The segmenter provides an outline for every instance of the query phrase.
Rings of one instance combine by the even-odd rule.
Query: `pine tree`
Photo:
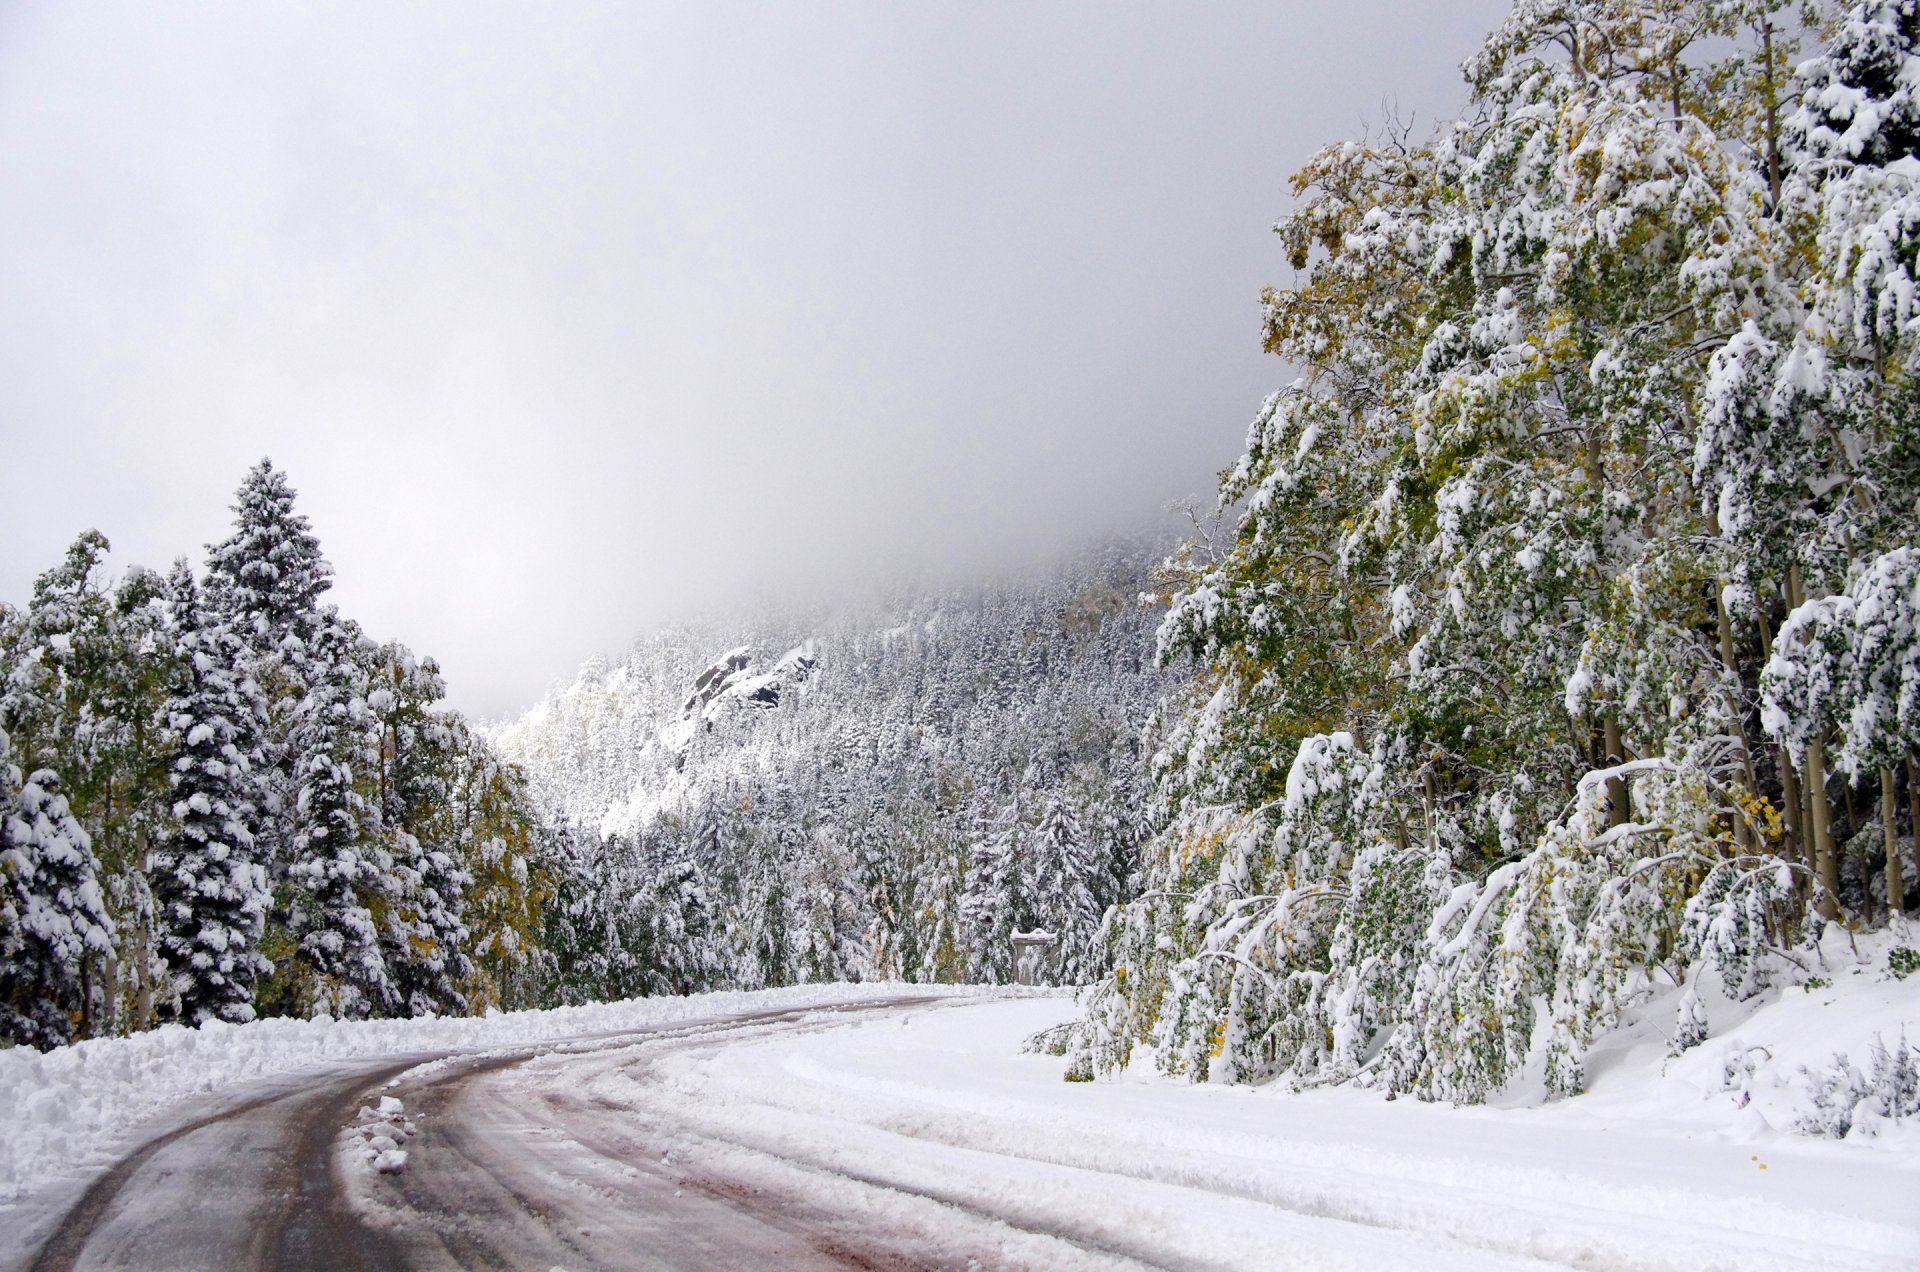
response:
[[[263,459],[244,476],[233,503],[234,529],[227,539],[210,547],[207,568],[207,599],[210,610],[220,616],[248,652],[244,672],[259,687],[267,706],[267,722],[258,757],[260,857],[278,878],[284,873],[298,828],[294,805],[304,759],[292,742],[294,720],[311,680],[326,673],[315,665],[313,644],[321,624],[318,600],[331,585],[333,573],[306,518],[294,510],[295,491],[268,459]]]
[[[244,478],[233,503],[235,527],[229,538],[211,547],[208,562],[208,598],[213,607],[233,624],[234,630],[256,657],[299,663],[320,624],[319,598],[331,585],[333,573],[305,516],[294,511],[295,490],[268,459],[262,459]]]
[[[961,903],[962,920],[966,930],[971,976],[985,983],[1011,983],[1015,976],[1014,933],[1035,928],[1035,910],[1028,877],[1027,851],[1018,825],[1010,817],[977,825],[967,888]]]
[[[257,815],[247,742],[258,713],[234,667],[241,645],[203,604],[198,584],[183,558],[169,575],[167,602],[180,668],[179,679],[166,705],[166,720],[177,745],[169,768],[174,820],[155,848],[153,870],[158,952],[167,964],[173,993],[164,1013],[191,1025],[215,1018],[238,1024],[254,1018],[254,986],[259,975],[272,967],[259,951],[270,898],[267,872],[257,859],[251,821]]]
[[[1868,0],[1851,5],[1831,45],[1800,68],[1801,105],[1788,124],[1789,145],[1807,161],[1881,168],[1920,153],[1920,85],[1912,80],[1911,64],[1920,45],[1920,0]]]
[[[0,1041],[48,1049],[71,1040],[73,1022],[85,1010],[83,968],[86,960],[112,950],[111,930],[97,881],[97,868],[88,836],[71,815],[53,772],[42,769],[22,783],[5,731],[0,731]]]
[[[295,721],[291,743],[302,759],[295,805],[298,826],[288,878],[294,892],[290,927],[306,982],[299,990],[307,1010],[345,1018],[382,1014],[395,1004],[373,912],[387,910],[396,900],[390,857],[372,830],[373,815],[356,783],[356,771],[372,758],[366,741],[371,728],[355,652],[359,634],[329,607],[313,640],[312,681]]]
[[[1072,803],[1056,793],[1049,795],[1041,818],[1032,835],[1030,890],[1032,912],[1037,923],[1058,938],[1047,960],[1058,983],[1079,984],[1092,972],[1090,956],[1100,916],[1092,890],[1100,869]]]

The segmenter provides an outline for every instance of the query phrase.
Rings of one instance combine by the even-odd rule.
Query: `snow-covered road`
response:
[[[431,1060],[390,1058],[280,1086],[127,1157],[98,1183],[34,1266],[713,1268],[717,1267],[1871,1269],[1920,1268],[1920,1161],[1907,1147],[1731,1132],[1648,1101],[1597,1095],[1535,1109],[1452,1109],[1343,1089],[1298,1095],[1140,1080],[1068,1085],[1060,1059],[1017,1052],[1021,1037],[1072,1014],[1066,999],[880,1001],[870,992],[838,1011],[807,1003],[702,1023],[684,1018],[637,1032]],[[370,1122],[411,1124],[405,1170],[380,1174],[369,1164]]]
[[[1332,1268],[1920,1268],[1920,1165],[1911,1154],[1776,1135],[1761,1146],[1655,1117],[1636,1119],[1574,1101],[1541,1110],[1450,1109],[1344,1090],[1304,1095],[1143,1082],[1064,1084],[1060,1059],[1016,1053],[1021,1036],[1069,1015],[1071,1003],[1042,1000],[976,1004],[945,1003],[808,1027],[685,1041],[582,1058],[548,1058],[497,1074],[488,1104],[514,1110],[526,1148],[519,1186],[559,1208],[568,1196],[596,1235],[613,1226],[609,1245],[582,1244],[567,1266],[631,1266],[626,1200],[665,1186],[756,1209],[837,1241],[869,1241],[915,1265],[1009,1267]]]

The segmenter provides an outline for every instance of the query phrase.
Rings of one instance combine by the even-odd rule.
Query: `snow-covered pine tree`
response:
[[[207,590],[210,603],[232,622],[236,633],[256,657],[299,663],[320,624],[319,598],[331,586],[333,574],[306,517],[294,510],[296,492],[269,459],[263,459],[244,476],[233,503],[234,529],[228,538],[209,549]]]
[[[309,665],[314,657],[312,645],[320,626],[319,598],[331,585],[333,573],[305,516],[294,510],[296,492],[269,459],[262,459],[244,477],[233,502],[234,529],[227,539],[210,547],[207,565],[207,604],[230,628],[249,653],[245,673],[259,686],[267,706],[267,722],[258,757],[260,854],[277,879],[284,873],[298,829],[294,805],[304,758],[293,744],[294,719],[311,680],[321,672]]]
[[[154,852],[152,886],[156,904],[157,951],[166,964],[172,990],[162,1014],[192,1025],[214,1018],[238,1024],[255,1018],[254,989],[257,977],[272,967],[259,951],[271,895],[266,869],[258,860],[251,824],[257,806],[247,751],[259,708],[236,666],[244,648],[205,605],[190,567],[182,558],[168,576],[167,603],[179,671],[164,713],[174,741],[170,766],[173,822],[160,836]]]
[[[296,946],[297,1009],[346,1019],[383,1014],[395,1005],[374,913],[386,911],[397,899],[398,885],[356,777],[374,766],[363,674],[355,654],[361,636],[329,606],[312,640],[308,690],[293,721],[292,748],[301,758],[294,806],[296,831],[288,875],[290,934]]]
[[[1839,28],[1830,44],[1798,69],[1801,94],[1799,108],[1787,122],[1788,144],[1803,162],[1844,167],[1859,165],[1880,168],[1920,155],[1920,85],[1911,76],[1911,63],[1920,47],[1920,0],[1857,0],[1843,5]]]
[[[12,758],[9,736],[0,729],[0,1041],[48,1049],[68,1042],[85,1005],[83,970],[86,960],[112,951],[111,930],[98,885],[96,864],[87,835],[71,815],[52,771],[38,770],[24,781]]]
[[[1026,835],[1009,810],[1003,817],[976,820],[966,889],[960,902],[971,978],[988,983],[1011,983],[1015,978],[1015,954],[1012,940],[1013,932],[1032,930],[1036,927]]]
[[[1050,977],[1059,984],[1079,984],[1097,972],[1092,966],[1093,942],[1101,918],[1093,888],[1102,870],[1071,801],[1056,792],[1049,793],[1039,822],[1031,834],[1029,893],[1033,920],[1059,938],[1048,959]]]
[[[726,935],[709,874],[692,850],[692,841],[676,835],[660,843],[653,865],[643,921],[645,946],[649,953],[645,974],[648,993],[689,994],[731,983],[731,953],[726,947]]]

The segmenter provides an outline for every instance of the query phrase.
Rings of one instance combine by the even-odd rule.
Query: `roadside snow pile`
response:
[[[150,1124],[180,1112],[185,1105],[253,1080],[340,1067],[371,1058],[510,1047],[766,1009],[832,1007],[909,994],[965,996],[1008,992],[974,987],[874,983],[800,986],[751,992],[718,992],[682,998],[659,998],[462,1018],[346,1022],[270,1019],[237,1026],[212,1021],[194,1030],[174,1025],[123,1039],[92,1040],[45,1053],[23,1048],[0,1050],[0,1204],[15,1201],[77,1170],[99,1167],[161,1128]]]

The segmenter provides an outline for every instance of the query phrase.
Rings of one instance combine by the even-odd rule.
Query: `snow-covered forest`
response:
[[[982,587],[909,589],[839,612],[681,626],[640,640],[617,666],[594,665],[493,739],[559,821],[553,867],[559,888],[544,925],[560,998],[583,999],[824,980],[1012,980],[1012,932],[1045,930],[1058,938],[1039,973],[1057,984],[1092,979],[1096,928],[1107,907],[1133,896],[1138,847],[1150,830],[1143,727],[1178,673],[1155,665],[1153,634],[1162,611],[1141,600],[1163,548],[1118,542],[1053,571]]]
[[[331,572],[282,475],[263,462],[241,486],[234,531],[205,564],[103,577],[106,540],[86,532],[22,607],[0,610],[1,1036],[39,1047],[176,1020],[407,1015],[844,980],[1011,981],[1017,932],[1048,935],[1038,978],[1083,987],[1081,1018],[1047,1037],[1081,1080],[1147,1066],[1193,1081],[1355,1086],[1470,1103],[1526,1082],[1547,1096],[1581,1093],[1600,1039],[1657,1002],[1676,1057],[1783,983],[1824,986],[1837,948],[1874,950],[1883,977],[1920,969],[1903,913],[1920,885],[1920,0],[1521,0],[1464,66],[1472,100],[1461,118],[1430,130],[1391,121],[1309,159],[1278,233],[1296,277],[1264,296],[1265,347],[1298,376],[1263,405],[1220,488],[1220,517],[1179,546],[1114,544],[1051,571],[969,588],[904,588],[865,604],[690,623],[640,638],[617,663],[595,662],[520,719],[479,729],[445,708],[435,664],[368,635],[323,602]],[[1920,1051],[1883,1037],[1864,1072],[1842,1062],[1814,1095],[1829,1122],[1920,1113]]]
[[[990,587],[902,591],[861,610],[685,626],[640,640],[617,669],[596,665],[517,722],[484,731],[445,706],[438,667],[396,642],[377,643],[323,600],[333,574],[285,476],[263,460],[239,488],[233,533],[196,573],[183,558],[164,576],[136,566],[109,579],[104,536],[85,532],[21,607],[0,609],[0,832],[4,832],[0,1037],[40,1047],[165,1024],[278,1016],[407,1016],[831,980],[1011,981],[1013,932],[1043,930],[1057,938],[1035,974],[1054,983],[1091,979],[1102,913],[1132,896],[1148,798],[1142,728],[1175,674],[1153,658],[1158,611],[1142,595],[1165,548],[1114,543],[1057,570]]]
[[[1552,1095],[1581,1092],[1589,1050],[1629,1007],[1671,993],[1670,1047],[1677,1055],[1713,1031],[1708,1003],[1739,1005],[1783,975],[1820,985],[1822,931],[1892,924],[1915,893],[1920,734],[1920,292],[1920,4],[1907,0],[1805,6],[1774,0],[1521,0],[1465,65],[1471,107],[1427,137],[1396,126],[1321,150],[1293,180],[1298,202],[1277,227],[1298,278],[1265,296],[1266,346],[1300,375],[1264,404],[1221,491],[1233,534],[1192,548],[1160,644],[1203,667],[1155,764],[1158,798],[1144,894],[1110,918],[1111,962],[1072,1041],[1083,1075],[1147,1062],[1196,1080],[1358,1085],[1475,1103],[1529,1073]],[[1916,1112],[1915,1053],[1890,1036],[1868,1072],[1840,1065],[1833,1104],[1896,1116]]]
[[[48,1048],[76,1038],[140,1031],[157,1023],[244,1022],[262,1015],[405,1016],[473,1010],[526,997],[542,881],[530,868],[538,830],[522,781],[457,713],[438,705],[445,689],[436,665],[397,642],[377,642],[323,599],[333,574],[285,476],[263,460],[239,486],[232,535],[212,548],[202,573],[181,557],[165,575],[135,565],[113,580],[106,576],[107,539],[90,529],[38,581],[25,607],[0,606],[0,1040]]]

